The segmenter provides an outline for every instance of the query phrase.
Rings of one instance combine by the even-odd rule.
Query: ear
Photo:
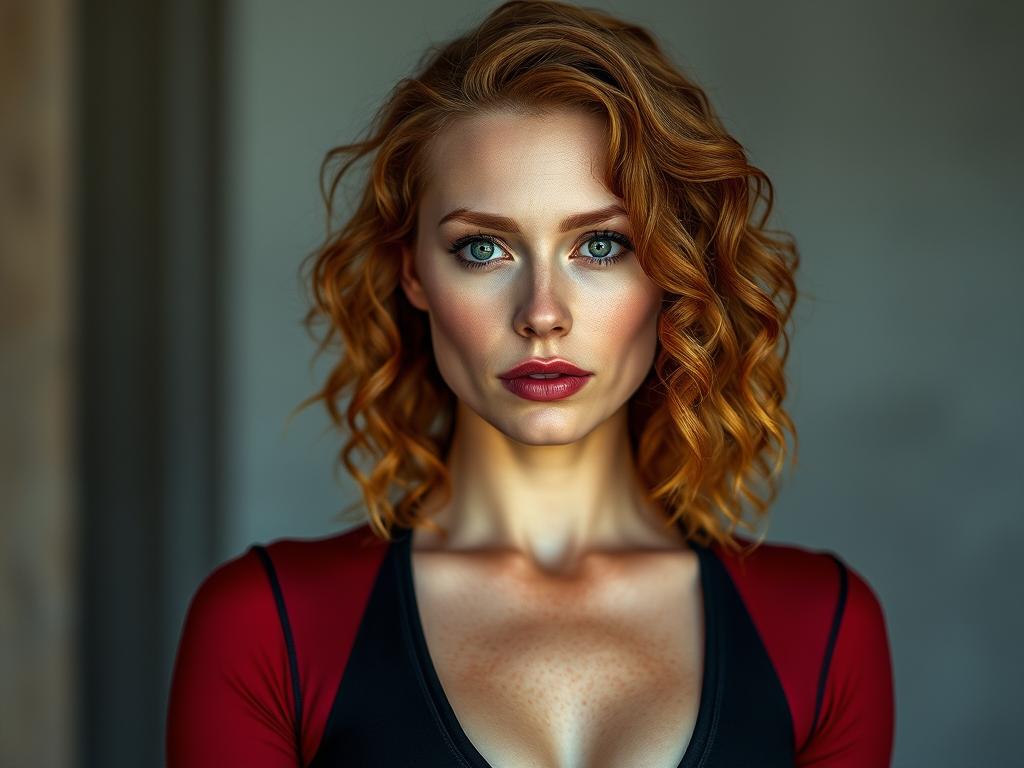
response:
[[[416,272],[414,259],[415,253],[411,246],[403,243],[400,247],[401,269],[400,274],[401,284],[406,296],[411,304],[418,309],[429,311],[429,306],[424,289]]]

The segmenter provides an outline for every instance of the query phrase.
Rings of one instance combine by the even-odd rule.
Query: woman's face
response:
[[[461,403],[511,439],[530,445],[568,444],[584,437],[622,407],[649,373],[656,348],[656,323],[663,291],[643,273],[632,251],[633,232],[620,200],[605,187],[606,139],[603,119],[580,111],[561,110],[540,117],[493,111],[460,120],[436,137],[429,158],[429,180],[420,203],[415,249],[404,253],[402,285],[411,304],[428,312],[434,352],[440,373]],[[581,379],[503,381],[499,376],[523,361],[536,358],[564,360],[592,374]]]

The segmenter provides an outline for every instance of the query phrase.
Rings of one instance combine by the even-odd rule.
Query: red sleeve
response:
[[[785,693],[793,722],[796,766],[819,768],[886,768],[890,765],[894,725],[894,703],[891,658],[885,622],[880,602],[864,578],[833,552],[810,550],[801,546],[764,542],[743,558],[716,544],[715,550],[727,568],[762,639]],[[741,543],[749,546],[753,540],[737,535]]]
[[[250,768],[292,768],[300,764],[299,743],[307,760],[316,753],[369,597],[388,546],[364,524],[339,534],[308,540],[283,539],[245,553],[214,570],[201,585],[192,599],[180,640],[171,686],[166,733],[167,768],[221,768],[229,765]],[[301,723],[296,724],[296,711],[301,711]],[[286,623],[291,645],[285,640]]]
[[[891,765],[894,725],[894,695],[890,649],[884,616],[879,600],[864,578],[847,564],[847,589],[845,609],[841,618],[823,693],[818,723],[811,737],[798,756],[797,765],[818,768],[886,768]]]
[[[165,746],[168,768],[222,768],[226,766],[245,766],[249,768],[295,768],[297,761],[288,659],[272,589],[265,571],[255,552],[251,550],[214,570],[199,587],[190,604],[177,653],[170,692]]]

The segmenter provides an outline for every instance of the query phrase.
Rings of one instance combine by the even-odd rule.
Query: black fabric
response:
[[[379,569],[317,752],[309,768],[353,768],[370,767],[421,768],[466,766],[450,741],[438,715],[431,706],[425,681],[418,667],[399,584],[399,554],[407,550],[396,540],[390,547]]]
[[[309,768],[406,768],[492,768],[477,751],[460,726],[429,659],[415,602],[411,568],[410,533],[400,531],[381,564],[319,747]],[[793,725],[783,689],[755,627],[723,564],[711,550],[690,542],[699,556],[705,616],[705,664],[698,715],[694,731],[679,768],[791,768],[794,762]]]
[[[792,768],[795,760],[794,729],[787,699],[774,667],[752,620],[724,565],[710,550],[697,548],[702,555],[702,566],[708,571],[706,599],[718,609],[718,646],[714,654],[717,665],[717,692],[709,741],[699,760],[682,763],[680,767],[700,766],[706,768]]]

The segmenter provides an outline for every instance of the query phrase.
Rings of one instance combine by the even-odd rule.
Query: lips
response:
[[[566,376],[591,376],[592,372],[584,370],[564,360],[556,358],[546,360],[538,358],[534,358],[522,362],[505,372],[499,375],[499,378],[507,380],[527,376],[531,374],[560,374]]]

